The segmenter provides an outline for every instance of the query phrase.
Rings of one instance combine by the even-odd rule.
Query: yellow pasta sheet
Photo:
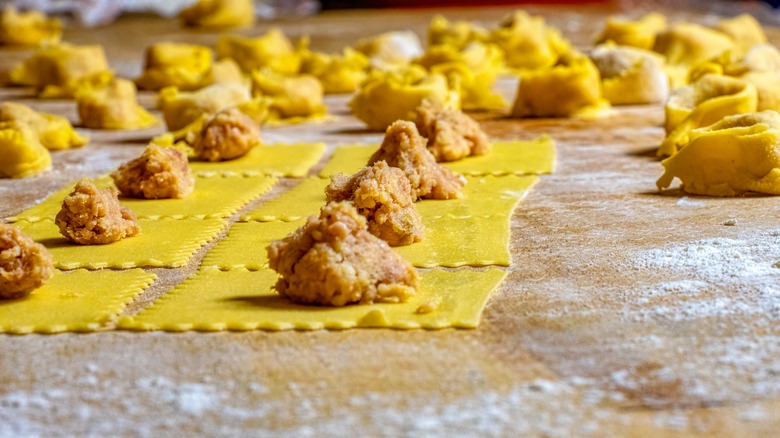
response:
[[[80,245],[68,242],[60,233],[56,224],[50,220],[43,220],[36,222],[19,221],[15,225],[35,240],[48,248],[54,257],[55,267],[66,270],[82,268],[92,269],[113,268],[123,269],[139,267],[180,267],[187,263],[196,250],[214,238],[226,225],[226,220],[217,218],[210,219],[164,219],[156,220],[140,219],[141,234],[106,245]]]
[[[290,330],[346,329],[356,327],[386,327],[400,329],[438,329],[451,327],[474,328],[479,324],[482,311],[489,296],[507,274],[502,270],[493,268],[483,271],[459,270],[455,271],[435,270],[421,273],[421,286],[416,295],[408,303],[396,304],[357,305],[341,307],[317,307],[294,304],[274,292],[272,288],[277,278],[276,272],[268,270],[258,271],[236,270],[231,271],[201,270],[134,317],[121,318],[119,328],[134,330],[198,331],[245,330]],[[436,310],[427,314],[416,313],[421,304],[432,305]]]
[[[120,197],[121,204],[127,207],[139,218],[153,219],[168,218],[180,219],[185,218],[197,219],[229,217],[249,202],[269,190],[277,181],[277,177],[267,176],[255,176],[243,178],[229,178],[217,176],[210,178],[196,178],[195,191],[187,197],[179,199],[159,199],[155,200],[126,198]],[[12,222],[22,220],[33,222],[45,219],[53,220],[60,209],[62,201],[72,190],[74,183],[53,194],[37,206],[31,208],[8,220]],[[108,187],[113,185],[111,178],[106,176],[95,180],[98,187]]]
[[[55,333],[67,331],[88,332],[100,329],[105,323],[115,320],[126,304],[138,295],[155,280],[156,275],[139,269],[120,271],[103,270],[99,271],[78,270],[69,272],[56,271],[54,276],[43,286],[27,297],[14,300],[0,300],[0,333],[24,334],[33,333]]]
[[[305,176],[311,167],[315,165],[324,154],[327,146],[323,143],[298,143],[296,144],[285,144],[263,145],[254,148],[243,157],[233,160],[217,162],[191,162],[190,166],[195,174],[199,176],[208,176],[271,175],[276,176],[299,177]]]
[[[476,176],[481,175],[508,175],[545,174],[550,173],[554,170],[555,162],[555,144],[551,137],[544,135],[531,141],[520,141],[494,142],[492,151],[486,155],[469,157],[462,160],[443,164],[457,173]],[[378,145],[350,145],[336,148],[331,158],[321,171],[319,176],[328,177],[338,173],[353,174],[366,165],[371,155],[378,149]]]

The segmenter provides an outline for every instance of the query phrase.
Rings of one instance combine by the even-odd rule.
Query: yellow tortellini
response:
[[[691,66],[702,61],[719,55],[725,51],[734,48],[734,43],[730,37],[718,31],[693,23],[677,23],[667,30],[657,35],[653,50],[665,56],[668,64],[675,65]]]
[[[248,87],[250,83],[249,78],[245,76],[236,62],[229,58],[227,58],[214,62],[211,69],[203,78],[199,88],[203,88],[214,84],[227,83],[231,83],[240,84]]]
[[[629,20],[618,17],[609,17],[605,24],[605,28],[597,39],[595,44],[602,44],[610,41],[621,46],[628,46],[646,50],[650,50],[653,48],[657,34],[665,30],[667,26],[667,20],[662,14],[656,13],[650,13],[638,20],[634,21]]]
[[[494,45],[472,42],[461,50],[449,45],[442,45],[430,47],[426,53],[414,61],[434,73],[439,73],[449,78],[452,83],[455,78],[459,82],[461,93],[461,107],[466,110],[485,110],[502,108],[507,104],[500,95],[492,91],[493,85],[503,70],[503,52]]]
[[[66,118],[56,115],[38,112],[23,104],[8,102],[0,104],[0,122],[8,122],[15,121],[29,126],[37,135],[41,144],[49,150],[59,150],[82,146],[87,143],[89,137],[81,136],[75,131],[70,123]]]
[[[626,46],[616,46],[612,44],[605,44],[596,47],[589,55],[599,71],[602,83],[602,90],[604,98],[614,105],[645,104],[666,101],[669,89],[669,81],[665,71],[663,58],[653,52]]]
[[[659,148],[657,156],[668,156],[673,155],[688,142],[691,130],[712,124],[724,117],[730,115],[755,112],[757,107],[757,92],[754,86],[740,79],[717,75],[709,74],[703,76],[693,84],[675,90],[668,100],[665,109],[665,128],[668,135]]]
[[[216,45],[216,51],[218,59],[231,58],[238,64],[245,73],[250,73],[255,70],[265,68],[284,74],[296,74],[300,69],[302,60],[301,54],[305,49],[306,40],[302,41],[302,47],[296,48],[288,38],[278,29],[271,29],[265,35],[254,38],[247,38],[231,35],[224,35],[219,38]]]
[[[134,81],[139,89],[150,90],[158,90],[168,86],[174,86],[183,90],[191,90],[200,88],[206,74],[212,69],[212,52],[208,47],[190,44],[167,42],[155,43],[146,49],[144,73]]]
[[[767,38],[761,26],[755,18],[747,14],[743,14],[730,19],[721,20],[714,28],[731,37],[738,48],[743,52],[756,45],[767,43]]]
[[[50,44],[59,42],[62,34],[62,23],[57,18],[48,18],[42,13],[38,11],[18,12],[15,8],[8,6],[0,14],[0,45],[17,46],[36,46],[44,44]]]
[[[0,122],[0,155],[2,159],[0,163],[0,177],[7,178],[18,178],[30,176],[45,171],[51,167],[51,156],[49,152],[40,142],[36,134],[30,126],[20,122],[12,121],[10,122]]]
[[[40,97],[72,97],[82,81],[106,83],[113,78],[103,48],[98,45],[86,45],[80,46],[63,43],[41,48],[35,51],[32,56],[10,72],[10,79],[13,84],[20,85],[32,86],[38,89]]]
[[[562,57],[556,65],[545,69],[521,72],[516,99],[511,113],[511,117],[580,117],[589,118],[598,116],[609,107],[609,103],[602,98],[599,72],[593,62],[583,55],[573,52],[572,54]]]
[[[137,103],[137,91],[133,82],[122,79],[116,79],[105,86],[101,87],[79,89],[75,96],[78,112],[83,126],[94,129],[122,130],[127,129],[139,129],[148,127],[158,124],[158,120]]]
[[[503,21],[499,27],[491,32],[488,41],[495,44],[504,51],[507,66],[513,69],[538,69],[545,68],[555,65],[561,55],[568,53],[571,49],[570,45],[560,34],[558,30],[546,25],[543,17],[531,16],[523,11],[518,11]]]
[[[780,115],[773,111],[728,116],[710,126],[693,130],[690,135],[690,143],[676,154],[662,162],[665,172],[657,182],[659,191],[669,187],[675,178],[680,178],[683,191],[691,194],[715,196],[735,196],[749,192],[755,192],[780,196]]]
[[[270,122],[287,119],[312,118],[322,117],[328,112],[323,102],[324,93],[322,85],[315,77],[308,75],[284,76],[267,69],[256,71],[252,74],[252,95],[263,100],[267,103],[268,112],[267,117]]]
[[[469,44],[475,41],[485,41],[488,37],[488,31],[469,22],[465,21],[450,22],[441,15],[436,15],[432,19],[428,29],[428,43],[429,47],[442,45],[451,46],[456,49],[463,49]]]
[[[195,121],[203,115],[214,114],[222,110],[250,102],[251,95],[248,87],[234,83],[223,83],[213,85],[194,92],[182,92],[174,87],[163,88],[158,95],[158,106],[162,113],[168,130],[173,131],[181,129]]]
[[[421,42],[417,34],[411,31],[395,31],[381,34],[358,41],[355,49],[368,57],[372,66],[376,68],[385,69],[389,69],[407,64],[413,59],[422,55],[423,51]]]
[[[255,17],[255,8],[253,0],[197,0],[193,5],[181,11],[179,16],[185,26],[213,28],[242,27],[248,26],[254,23]]]
[[[301,68],[301,73],[314,76],[321,82],[325,94],[353,93],[365,78],[369,67],[369,60],[365,55],[350,48],[345,48],[343,54],[328,55],[324,53],[310,52],[305,55]]]
[[[451,89],[447,80],[443,75],[435,73],[428,73],[423,67],[412,65],[394,70],[371,72],[352,99],[349,104],[352,113],[372,130],[383,131],[391,124],[397,120],[414,120],[416,109],[426,98],[439,103],[448,108],[460,109],[460,92],[456,89]]]

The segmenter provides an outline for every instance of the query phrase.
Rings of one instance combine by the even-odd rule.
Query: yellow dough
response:
[[[324,92],[321,84],[315,77],[308,75],[284,76],[267,69],[253,72],[251,76],[252,84],[252,94],[256,97],[262,97],[267,103],[269,120],[280,120],[296,118],[304,118],[309,119],[322,117],[327,113],[327,109],[323,103]]]
[[[548,68],[556,64],[560,56],[571,51],[570,44],[562,37],[557,29],[547,26],[543,18],[539,16],[532,16],[523,11],[519,10],[504,20],[499,27],[491,32],[488,41],[495,44],[504,51],[506,62],[508,67],[519,70]]]
[[[598,70],[594,64],[586,57],[576,53],[572,53],[561,58],[558,63],[548,68],[521,72],[516,98],[511,113],[511,117],[581,117],[586,118],[597,117],[609,107],[609,103],[602,98],[600,78]]]
[[[440,74],[427,72],[420,66],[413,65],[388,71],[374,71],[370,73],[350,102],[349,106],[353,114],[367,125],[370,130],[383,131],[391,124],[397,120],[413,120],[416,108],[426,99],[438,102],[449,108],[460,109],[460,94],[458,90],[451,89],[446,77]]]
[[[596,44],[602,44],[610,41],[620,46],[628,46],[646,50],[650,50],[653,48],[657,34],[665,30],[667,25],[667,20],[662,14],[656,13],[649,13],[640,19],[633,21],[618,17],[609,17],[606,22],[604,30],[596,40]]]
[[[225,272],[217,270],[202,270],[136,316],[120,320],[119,327],[130,330],[200,331],[243,330],[291,330],[348,329],[358,327],[383,327],[401,329],[475,328],[479,324],[481,315],[488,298],[506,276],[504,271],[495,268],[478,272],[463,270],[454,271],[434,270],[421,273],[421,285],[415,296],[405,303],[362,305],[338,307],[316,307],[294,304],[271,290],[277,278],[276,272],[265,270],[257,272],[242,270]],[[415,312],[421,305],[432,301],[440,302],[434,312],[423,314]]]
[[[180,12],[179,17],[185,26],[212,28],[245,27],[254,23],[255,17],[255,6],[253,0],[197,0],[194,4]]]
[[[446,167],[456,173],[469,176],[494,175],[519,175],[551,173],[555,166],[555,143],[551,137],[544,135],[530,141],[493,142],[491,153],[478,156],[472,156],[453,162],[441,163]],[[322,177],[329,177],[337,173],[353,174],[366,165],[368,161],[379,145],[353,145],[339,147],[335,149],[329,161],[324,165],[319,174]]]
[[[691,85],[675,90],[670,97],[665,108],[666,116],[665,128],[668,134],[658,151],[657,156],[669,156],[674,154],[689,141],[688,136],[691,130],[714,123],[727,115],[750,113],[756,111],[758,98],[756,88],[744,81],[737,79],[719,75],[707,74]]]
[[[664,68],[664,59],[655,53],[636,48],[615,46],[611,44],[606,44],[595,47],[590,54],[591,59],[599,71],[602,83],[602,91],[604,98],[614,105],[644,104],[661,102],[666,100],[669,90],[669,80]]]
[[[734,42],[739,49],[744,52],[756,45],[767,43],[767,38],[761,26],[755,18],[748,14],[742,14],[733,18],[721,20],[714,28],[731,37]]]
[[[230,58],[234,60],[246,74],[267,67],[282,74],[295,74],[299,71],[302,60],[300,52],[302,48],[296,50],[291,41],[279,30],[274,28],[268,31],[265,35],[254,38],[246,38],[230,35],[224,35],[219,38],[216,45],[216,51],[218,59]]]
[[[194,175],[205,177],[222,177],[240,175],[248,176],[261,175],[292,177],[301,177],[306,175],[310,168],[316,164],[326,151],[326,145],[322,143],[298,143],[290,144],[261,145],[253,148],[245,155],[233,160],[217,162],[191,162],[190,167]]]
[[[104,87],[78,90],[75,97],[78,111],[82,125],[88,128],[116,130],[129,129],[140,129],[156,125],[160,121],[138,104],[136,87],[132,82],[122,79],[116,79]]]
[[[467,21],[450,22],[444,17],[440,15],[436,15],[432,19],[429,25],[427,35],[429,47],[440,46],[449,46],[457,50],[461,50],[474,41],[485,41],[488,37],[488,31],[473,24]]]
[[[712,125],[691,131],[690,142],[678,153],[663,161],[665,172],[657,183],[659,190],[669,187],[674,178],[679,178],[686,193],[701,195],[720,196],[735,196],[750,192],[774,195],[780,195],[780,115],[773,111],[729,116]]]
[[[369,59],[361,53],[350,48],[345,48],[342,54],[329,55],[324,53],[310,52],[304,55],[303,62],[301,66],[301,73],[316,77],[321,83],[325,94],[353,93],[366,77],[369,65]]]
[[[193,92],[182,92],[174,87],[168,87],[161,90],[158,95],[158,106],[162,113],[168,130],[173,131],[179,130],[205,116],[212,115],[222,110],[250,102],[251,96],[249,88],[237,83],[218,83]]]
[[[10,122],[0,122],[0,168],[0,178],[18,178],[30,176],[45,171],[51,167],[51,157],[49,151],[42,145],[33,129],[27,125],[16,121]]]
[[[22,334],[37,333],[58,333],[67,331],[90,332],[101,329],[108,323],[114,321],[127,304],[136,297],[156,279],[156,275],[139,269],[120,271],[103,270],[95,272],[84,270],[77,270],[65,273],[57,271],[50,280],[33,294],[23,299],[0,302],[0,333]]]
[[[19,12],[12,6],[6,6],[0,14],[0,45],[15,46],[36,46],[44,44],[51,44],[59,42],[62,34],[62,25],[61,21],[55,18],[48,18],[42,13],[38,11]]]
[[[507,104],[500,95],[492,91],[493,85],[504,67],[503,53],[496,45],[473,42],[461,49],[457,49],[452,46],[444,45],[430,47],[426,53],[414,61],[434,73],[438,73],[450,78],[451,83],[453,77],[457,78],[461,88],[461,107],[465,110],[485,110],[502,108]]]
[[[423,54],[422,44],[417,34],[412,31],[394,31],[377,35],[369,38],[361,39],[354,48],[368,57],[372,66],[381,69],[390,69],[407,64],[413,59]]]
[[[249,202],[266,192],[277,182],[277,178],[266,176],[255,176],[253,177],[225,178],[198,178],[195,183],[195,191],[187,197],[167,199],[141,199],[120,197],[120,203],[131,210],[138,219],[196,219],[229,217]],[[7,219],[11,222],[22,220],[32,222],[48,219],[52,221],[60,209],[62,200],[72,189],[73,183],[54,193],[41,203]],[[99,188],[105,188],[113,186],[112,178],[105,176],[94,181]]]
[[[105,53],[102,47],[98,45],[87,45],[79,46],[64,43],[38,48],[31,56],[11,71],[9,76],[12,84],[36,87],[39,97],[72,97],[77,90],[80,80],[103,83],[109,81],[113,76],[109,68]]]
[[[108,245],[85,245],[71,244],[61,235],[57,226],[51,220],[43,220],[35,222],[19,221],[14,224],[37,242],[47,247],[53,255],[56,268],[68,270],[81,268],[94,269],[114,268],[121,269],[140,267],[177,267],[184,266],[198,249],[216,236],[227,224],[226,220],[221,218],[210,219],[161,219],[157,220],[141,219],[137,220],[143,232],[130,239],[123,239]]]
[[[142,75],[134,81],[140,90],[158,90],[169,86],[173,86],[183,90],[191,90],[200,88],[205,76],[210,70],[212,66],[212,51],[208,47],[191,44],[168,42],[161,42],[152,45],[146,49],[144,70]]]
[[[5,122],[16,121],[28,125],[37,135],[42,145],[50,150],[59,150],[82,146],[88,142],[89,138],[78,134],[67,119],[56,115],[38,112],[25,105],[11,102],[0,103],[0,122]]]
[[[679,23],[674,25],[669,29],[657,35],[653,50],[666,57],[667,64],[690,66],[702,61],[716,56],[727,50],[734,48],[734,43],[728,35],[693,23]]]

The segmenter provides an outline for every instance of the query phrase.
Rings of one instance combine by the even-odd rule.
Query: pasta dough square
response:
[[[253,176],[244,178],[197,178],[194,192],[185,198],[177,199],[140,199],[119,197],[121,204],[127,207],[139,218],[151,219],[170,218],[178,219],[185,218],[199,219],[228,217],[252,200],[266,192],[278,181],[276,177],[266,176]],[[21,220],[33,222],[45,219],[53,220],[60,209],[62,201],[72,190],[74,183],[56,192],[39,204],[7,220],[13,222]],[[94,181],[98,187],[105,188],[113,185],[112,178],[105,176]]]
[[[555,163],[555,142],[547,134],[530,141],[493,142],[493,151],[485,155],[468,157],[458,161],[443,164],[457,173],[474,176],[487,175],[504,175],[513,174],[518,175],[551,173],[554,169]],[[328,177],[338,173],[353,174],[366,165],[371,155],[378,149],[378,145],[350,145],[336,148],[329,161],[318,174],[323,177]]]
[[[214,218],[210,219],[166,219],[156,220],[140,219],[141,234],[106,245],[81,245],[70,243],[61,235],[57,226],[53,221],[45,220],[34,222],[20,221],[15,224],[32,238],[47,247],[54,257],[55,267],[66,270],[82,268],[93,269],[113,268],[122,269],[138,267],[179,267],[185,265],[197,250],[216,236],[225,226],[227,222],[223,219]]]
[[[266,267],[268,263],[266,248],[272,241],[280,239],[293,232],[304,223],[303,219],[291,222],[276,221],[270,222],[238,222],[233,224],[226,237],[219,242],[213,249],[206,254],[200,266],[215,268],[222,270],[230,270],[244,268],[250,270],[260,270]]]
[[[139,269],[119,271],[104,270],[98,271],[79,270],[68,272],[55,271],[55,275],[43,286],[25,298],[13,300],[0,300],[0,333],[24,334],[33,333],[57,333],[67,331],[86,332],[98,330],[106,323],[114,320],[126,305],[156,279],[156,275]]]
[[[290,330],[347,329],[357,327],[382,327],[405,329],[475,328],[479,323],[484,306],[490,294],[500,283],[507,274],[502,270],[494,268],[483,271],[459,270],[455,271],[435,270],[421,273],[421,285],[416,296],[406,303],[394,304],[355,305],[340,307],[318,307],[295,304],[272,291],[278,275],[270,270],[257,271],[237,270],[230,271],[203,270],[188,279],[136,316],[121,318],[119,328],[133,330],[197,331],[246,330]],[[434,305],[435,311],[424,314],[415,312],[424,303]]]
[[[299,143],[295,144],[285,144],[263,145],[254,148],[244,156],[235,160],[216,162],[193,162],[189,165],[196,176],[214,176],[218,175],[227,176],[266,175],[294,177],[302,177],[306,175],[311,167],[319,161],[326,149],[326,145],[322,143]]]

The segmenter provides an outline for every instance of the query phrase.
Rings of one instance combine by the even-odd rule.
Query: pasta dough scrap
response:
[[[418,273],[410,264],[392,251],[387,243],[369,232],[365,219],[350,202],[330,202],[323,207],[318,216],[310,216],[305,224],[290,235],[267,246],[270,267],[281,275],[274,288],[280,295],[298,303],[332,306],[342,306],[350,304],[394,303],[405,302],[414,295],[419,283]]]
[[[67,119],[56,115],[38,112],[27,106],[22,104],[11,102],[5,102],[0,105],[0,122],[5,122],[16,121],[28,125],[37,135],[39,140],[43,146],[50,150],[59,150],[82,146],[88,142],[89,138],[78,134]]]
[[[49,18],[39,11],[34,11],[20,12],[12,6],[6,6],[0,14],[0,46],[4,45],[9,46],[37,46],[45,44],[54,44],[60,41],[62,34],[62,25],[61,21],[55,18]]]
[[[669,90],[669,80],[664,68],[663,58],[652,52],[630,47],[621,47],[608,44],[598,46],[590,53],[590,57],[598,69],[601,77],[602,91],[604,98],[614,105],[644,104],[666,101]]]
[[[276,72],[289,75],[298,73],[302,61],[301,52],[305,50],[305,41],[301,47],[296,48],[292,43],[279,29],[273,28],[263,35],[255,38],[247,38],[231,35],[224,35],[219,38],[216,45],[217,59],[232,58],[246,74],[267,67]]]
[[[0,178],[21,178],[37,174],[51,168],[51,156],[49,152],[40,142],[38,137],[31,127],[26,124],[16,121],[0,122],[0,155],[2,159],[0,163]]]
[[[426,100],[417,110],[416,126],[421,135],[427,138],[427,146],[438,162],[447,161],[455,161],[473,155],[484,155],[492,149],[487,136],[476,121],[462,112],[445,108],[437,103]]]
[[[342,54],[329,55],[324,53],[314,52],[307,52],[303,57],[300,73],[316,77],[321,83],[325,94],[338,94],[354,92],[365,78],[369,67],[369,59],[363,54],[350,48],[345,48]]]
[[[210,116],[220,111],[250,102],[251,96],[249,88],[237,83],[218,83],[193,92],[182,92],[174,87],[168,87],[161,90],[158,95],[158,106],[162,112],[168,131],[182,130],[204,116]]]
[[[185,26],[195,27],[214,28],[245,27],[252,25],[255,19],[255,5],[253,0],[198,0],[193,4],[180,12],[179,17]]]
[[[93,332],[105,327],[116,319],[124,307],[155,281],[157,275],[138,269],[117,271],[109,270],[96,271],[78,270],[70,272],[56,271],[51,279],[33,294],[24,299],[0,304],[0,333],[22,334],[39,333],[84,332]]]
[[[169,86],[173,86],[183,90],[189,90],[198,89],[204,80],[204,76],[209,72],[212,66],[212,50],[205,46],[191,44],[168,42],[160,42],[147,47],[145,54],[145,62],[143,74],[134,81],[141,90],[159,90]]]
[[[716,56],[727,50],[735,48],[733,40],[721,32],[692,23],[677,23],[665,31],[658,34],[654,43],[653,50],[665,56],[667,63],[671,65],[682,65],[688,67],[702,61]]]
[[[748,50],[756,45],[767,43],[767,37],[758,21],[752,16],[748,14],[742,14],[732,18],[721,20],[716,24],[715,29],[731,37],[738,49],[743,52]]]
[[[727,116],[712,125],[691,131],[690,142],[678,153],[663,161],[665,171],[657,183],[659,191],[669,187],[675,177],[681,179],[683,191],[690,194],[716,196],[737,196],[749,192],[754,192],[773,195],[780,195],[780,115],[772,110],[755,113]]]
[[[73,45],[64,43],[38,48],[29,58],[10,71],[9,77],[12,84],[30,86],[37,88],[39,97],[47,98],[58,97],[73,97],[83,80],[88,83],[106,83],[114,76],[110,69],[103,48],[99,45]]]
[[[262,176],[247,176],[239,178],[226,177],[198,178],[196,184],[198,189],[185,198],[165,199],[149,199],[121,198],[120,203],[129,209],[140,219],[196,219],[229,217],[253,199],[263,194],[277,182],[277,178]],[[29,222],[37,222],[43,220],[53,221],[60,208],[62,199],[70,192],[71,188],[67,187],[56,192],[37,205],[5,220],[12,222],[24,221]],[[112,187],[114,183],[110,177],[104,176],[94,180],[97,187],[105,189]]]
[[[313,118],[322,117],[327,113],[327,109],[323,103],[324,92],[321,83],[314,77],[309,75],[283,76],[267,69],[253,72],[251,76],[253,96],[264,98],[268,103],[268,119],[273,120],[278,120],[294,118]]]
[[[515,101],[511,113],[511,117],[578,117],[589,118],[599,116],[609,107],[609,103],[602,97],[599,71],[590,59],[580,54],[574,53],[562,57],[553,67],[530,71],[524,71],[520,73],[520,81]]]
[[[379,69],[390,69],[407,64],[413,59],[419,57],[423,52],[422,44],[417,34],[412,31],[393,31],[362,39],[358,41],[355,49],[368,57],[372,66]]]
[[[610,41],[620,46],[628,46],[646,50],[652,50],[656,39],[656,35],[666,30],[667,26],[667,21],[665,16],[659,13],[650,13],[635,21],[613,16],[608,17],[604,29],[600,35],[596,40],[596,44],[602,44]]]
[[[136,87],[132,82],[122,79],[115,79],[106,86],[92,89],[80,89],[75,95],[78,112],[83,126],[94,129],[120,130],[131,129],[142,129],[159,124],[159,120],[138,104]]]
[[[558,30],[546,24],[543,17],[530,15],[524,11],[519,10],[505,18],[498,28],[491,31],[488,41],[493,43],[503,50],[508,67],[519,70],[534,69],[545,69],[554,66],[561,56],[571,51],[571,46],[561,35]]]
[[[454,271],[434,270],[420,274],[420,286],[416,294],[405,303],[362,305],[318,308],[314,312],[310,306],[294,304],[273,292],[271,288],[276,281],[276,274],[269,270],[255,272],[240,270],[225,272],[217,270],[202,270],[182,283],[136,316],[120,319],[119,328],[130,330],[201,331],[292,330],[346,329],[360,327],[382,327],[402,329],[476,328],[480,321],[482,312],[489,296],[505,278],[506,273],[498,268],[478,272],[463,270]],[[432,300],[440,301],[435,311],[427,314],[414,313],[421,304]]]
[[[555,166],[555,143],[550,136],[545,135],[529,141],[494,142],[491,153],[485,155],[468,157],[458,161],[442,164],[458,174],[477,176],[486,175],[518,175],[551,173]],[[337,147],[329,160],[320,171],[319,176],[326,178],[338,173],[354,173],[364,166],[370,156],[376,149],[377,145],[350,145]]]
[[[171,268],[184,266],[199,248],[214,238],[226,225],[226,221],[220,218],[198,219],[139,219],[139,224],[143,232],[135,237],[115,242],[110,245],[73,245],[60,235],[58,228],[51,220],[33,222],[20,221],[15,223],[21,230],[29,235],[37,242],[44,244],[51,252],[54,258],[56,268],[67,270],[83,268],[94,270],[107,268],[126,269],[138,267],[166,267]]]
[[[0,300],[21,298],[26,296],[49,280],[53,274],[53,258],[49,251],[43,246],[35,242],[14,226],[0,223]]]
[[[62,207],[55,217],[55,223],[59,228],[61,234],[69,241],[83,245],[103,245],[138,235],[141,231],[133,212],[120,204],[116,188],[99,189],[90,179],[83,179],[77,183],[72,192],[63,199]]]
[[[675,90],[670,97],[665,108],[666,116],[665,128],[668,134],[662,143],[657,153],[658,156],[669,156],[674,154],[689,141],[688,137],[691,130],[712,124],[728,115],[755,112],[757,107],[757,92],[755,87],[742,80],[719,75],[707,74],[691,85]]]
[[[111,178],[121,194],[128,197],[150,199],[183,198],[191,194],[195,187],[195,181],[188,164],[187,156],[179,150],[150,144],[146,147],[141,156],[122,164],[118,169],[111,173]]]
[[[449,108],[460,109],[460,94],[458,90],[450,88],[448,81],[443,75],[436,73],[429,73],[419,66],[414,65],[387,71],[372,71],[348,104],[353,114],[367,125],[370,130],[383,131],[391,124],[397,120],[413,120],[415,109],[426,99],[438,102]]]

